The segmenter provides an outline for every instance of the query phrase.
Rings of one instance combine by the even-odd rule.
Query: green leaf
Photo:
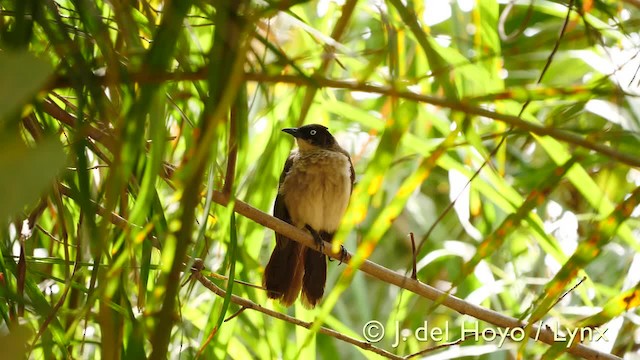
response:
[[[54,70],[48,62],[28,52],[0,52],[0,89],[0,122],[9,114],[20,109],[27,102],[45,85],[47,80]]]
[[[28,148],[18,136],[0,136],[0,189],[5,189],[0,200],[0,219],[4,219],[19,212],[24,206],[36,201],[50,184],[65,163],[65,154],[59,141],[55,139],[48,139],[40,143],[34,148]]]
[[[3,350],[3,359],[11,360],[12,359],[21,359],[25,358],[25,347],[29,339],[33,336],[31,329],[26,326],[20,325],[6,335],[0,336],[0,346]]]

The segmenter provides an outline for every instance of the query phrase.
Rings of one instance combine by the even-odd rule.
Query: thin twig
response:
[[[562,39],[565,33],[569,22],[574,0],[569,0],[568,9],[563,25],[560,31],[559,36],[554,45],[554,47],[549,55],[541,72],[537,80],[536,85],[541,83],[557,52],[559,48]],[[522,106],[518,116],[521,117],[527,107],[528,107],[532,100],[528,99]]]
[[[266,288],[262,286],[236,279],[234,279],[234,283],[240,284],[246,286],[262,290],[266,290]],[[217,273],[209,272],[208,272],[206,276],[207,276],[220,280],[228,281],[230,277],[223,275]]]
[[[414,357],[415,357],[438,350],[442,348],[454,346],[459,344],[463,342],[472,337],[473,337],[477,336],[475,334],[471,334],[461,338],[453,342],[443,344],[425,349],[409,355],[404,358],[406,359],[410,359]]]
[[[43,111],[62,123],[72,128],[77,128],[77,120],[75,116],[61,108],[59,105],[50,98],[46,98],[40,104]],[[115,141],[113,136],[99,129],[83,123],[81,130],[94,140],[98,141],[110,151],[115,148]],[[53,95],[61,99],[57,94],[53,93]]]
[[[413,280],[417,280],[417,256],[415,240],[413,232],[409,232],[411,242],[412,250],[412,272],[411,277]]]
[[[554,303],[551,307],[552,309],[556,305],[565,297],[570,293],[572,292],[580,285],[586,280],[586,276],[583,276],[581,280],[577,283],[570,289],[568,290],[559,297]]]
[[[428,239],[435,228],[442,220],[446,215],[453,207],[457,201],[467,188],[480,173],[493,157],[505,142],[508,134],[512,131],[509,129],[501,138],[500,142],[494,148],[488,155],[478,169],[474,173],[468,181],[463,188],[441,213],[431,226],[423,237],[417,248],[417,253],[420,253],[421,249]]]
[[[265,314],[271,317],[285,321],[295,325],[310,329],[313,324],[309,322],[302,321],[294,317],[269,309],[263,307],[247,299],[232,294],[231,299],[232,302],[245,308],[254,310]],[[404,358],[391,353],[375,346],[370,343],[352,338],[329,328],[321,327],[319,332],[337,339],[376,353],[387,358],[400,360]],[[196,259],[193,266],[192,271],[193,276],[204,286],[222,298],[226,297],[226,292],[205,277],[201,272],[203,265],[202,260]]]
[[[568,9],[567,13],[565,18],[557,40],[554,45],[554,47],[551,52],[539,77],[537,84],[541,83],[543,78],[551,64],[559,48],[561,42],[563,38],[569,23],[574,0],[569,0]]]
[[[97,211],[97,214],[103,217],[108,219],[112,224],[124,230],[131,229],[129,228],[143,229],[143,227],[139,225],[130,222],[116,213],[108,211],[105,207],[91,200],[93,205]],[[73,198],[72,190],[67,186],[61,183],[58,183],[57,190],[63,195],[70,198]],[[162,249],[162,247],[156,236],[150,235],[146,237],[150,240],[152,245],[158,249]]]
[[[223,321],[226,322],[227,322],[233,319],[239,315],[247,309],[247,307],[243,306],[240,309],[230,316]]]

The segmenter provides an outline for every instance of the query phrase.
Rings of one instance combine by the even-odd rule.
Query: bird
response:
[[[275,299],[287,307],[293,304],[301,292],[301,301],[304,308],[312,309],[320,302],[324,294],[327,270],[326,256],[322,253],[323,241],[332,241],[334,233],[338,229],[349,202],[355,179],[354,167],[348,152],[340,146],[327,127],[317,124],[310,124],[295,128],[286,128],[281,130],[294,137],[298,146],[297,150],[292,151],[285,163],[280,179],[273,213],[275,217],[311,233],[319,250],[309,248],[276,232],[276,245],[264,270],[263,285],[267,291],[268,298]],[[347,252],[341,247],[343,258]]]

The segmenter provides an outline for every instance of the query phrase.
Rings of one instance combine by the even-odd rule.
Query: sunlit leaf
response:
[[[0,126],[7,115],[18,110],[28,102],[46,83],[52,73],[53,69],[49,62],[28,52],[0,52],[0,94]]]

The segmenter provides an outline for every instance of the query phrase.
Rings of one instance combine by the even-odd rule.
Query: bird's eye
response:
[[[310,135],[314,136],[316,134],[316,130],[310,130]]]

